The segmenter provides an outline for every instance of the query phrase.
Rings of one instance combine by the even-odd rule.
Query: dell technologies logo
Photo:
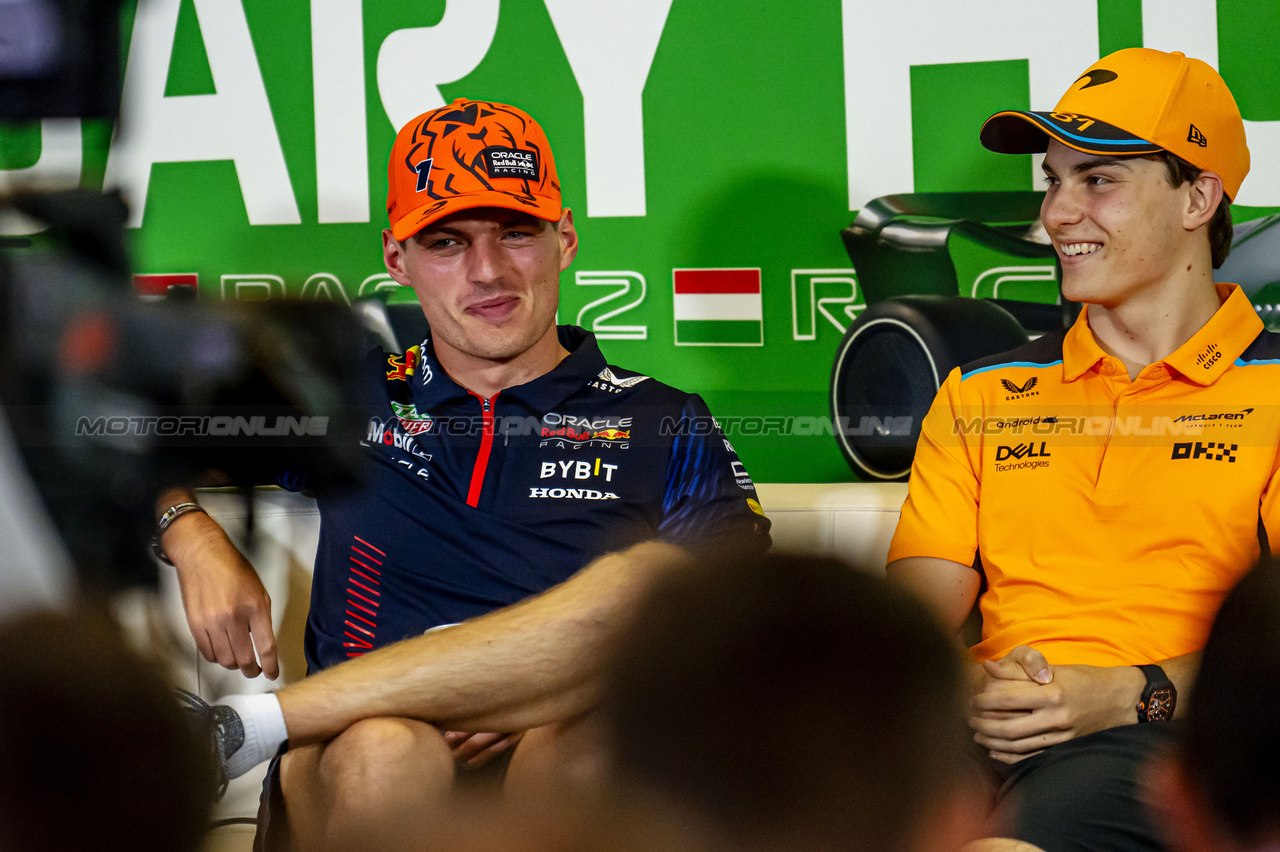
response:
[[[1001,472],[1012,470],[1035,469],[1049,466],[1048,458],[1052,455],[1047,448],[1047,442],[1039,442],[1038,448],[1036,442],[1029,442],[1012,445],[1000,445],[996,447],[995,470]]]
[[[1011,446],[1001,445],[997,447],[996,461],[1005,461],[1011,458],[1017,459],[1043,457],[1047,457],[1051,455],[1047,450],[1046,442],[1040,442],[1038,452],[1033,441],[1028,443]]]

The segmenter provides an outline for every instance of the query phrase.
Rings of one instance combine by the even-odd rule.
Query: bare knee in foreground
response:
[[[974,841],[963,847],[962,852],[1044,852],[1040,848],[1032,844],[1012,839],[1002,838],[988,838],[982,840]]]
[[[604,737],[599,728],[600,721],[597,715],[590,713],[568,720],[529,730],[519,744],[513,756],[506,776],[505,793],[509,799],[536,801],[546,796],[580,796],[600,789],[606,778]]]
[[[423,722],[402,718],[373,718],[356,723],[330,742],[287,752],[281,764],[281,781],[287,808],[289,827],[296,849],[396,848],[415,840],[420,843],[447,803],[453,780],[453,759],[439,731]]]

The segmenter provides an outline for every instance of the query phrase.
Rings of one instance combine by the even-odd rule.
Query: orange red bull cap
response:
[[[561,193],[550,145],[541,126],[523,110],[504,104],[459,98],[449,105],[424,113],[406,124],[397,135],[389,160],[387,212],[391,230],[397,240],[404,240],[436,220],[465,208],[496,207],[519,210],[549,221],[558,221],[561,215]]]
[[[1243,123],[1236,101],[1219,74],[1209,64],[1177,52],[1168,53],[1146,48],[1128,48],[1102,58],[1076,79],[1052,112],[1006,110],[989,117],[981,129],[981,142],[990,150],[1002,153],[1038,153],[1046,151],[1050,137],[1078,151],[1107,156],[1147,154],[1165,150],[1201,169],[1220,174],[1226,195],[1234,200],[1251,164]]]

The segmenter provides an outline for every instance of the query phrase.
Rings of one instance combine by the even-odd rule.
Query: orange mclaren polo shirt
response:
[[[1222,597],[1259,557],[1263,539],[1280,546],[1280,478],[1276,470],[1280,441],[1280,336],[1266,331],[1243,292],[1233,285],[1218,285],[1224,303],[1205,326],[1169,357],[1147,366],[1131,382],[1121,361],[1104,353],[1090,333],[1086,310],[1069,330],[1043,336],[1024,347],[951,371],[923,424],[905,502],[888,558],[936,557],[971,565],[979,552],[987,586],[981,597],[983,640],[971,649],[976,659],[1000,658],[1020,643],[1036,647],[1053,664],[1131,665],[1163,660],[1201,649]]]

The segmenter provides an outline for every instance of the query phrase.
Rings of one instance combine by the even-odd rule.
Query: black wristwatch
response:
[[[1137,707],[1137,718],[1139,723],[1169,720],[1173,717],[1177,701],[1177,689],[1159,665],[1150,664],[1137,666],[1143,673],[1146,678],[1146,684]]]

